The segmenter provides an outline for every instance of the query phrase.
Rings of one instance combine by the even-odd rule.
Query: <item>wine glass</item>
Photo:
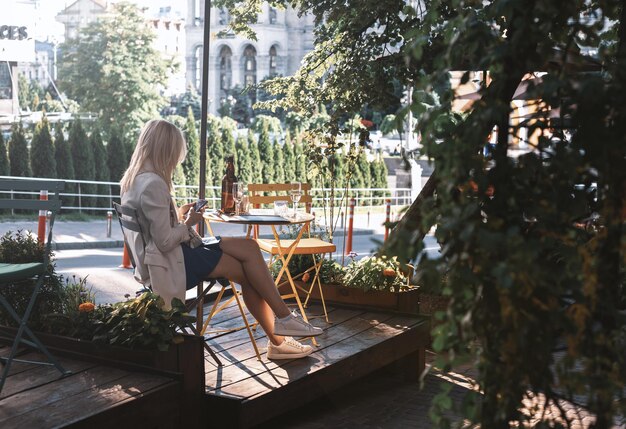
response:
[[[234,182],[233,185],[232,191],[233,199],[235,203],[235,212],[236,216],[241,214],[240,212],[241,202],[243,198],[244,194],[244,183]]]
[[[293,203],[294,203],[293,214],[294,220],[297,216],[297,205],[302,195],[302,187],[300,182],[293,182],[290,189],[289,194]]]

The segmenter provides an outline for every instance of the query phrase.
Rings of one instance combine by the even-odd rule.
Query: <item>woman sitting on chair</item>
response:
[[[135,234],[129,242],[130,249],[136,260],[135,276],[143,284],[150,287],[161,296],[169,308],[172,298],[178,298],[184,302],[186,289],[192,288],[201,281],[208,278],[227,278],[241,285],[244,300],[250,312],[260,324],[269,338],[267,355],[268,359],[290,359],[308,356],[312,351],[312,347],[298,342],[292,336],[313,336],[321,334],[322,330],[307,323],[295,312],[290,312],[277,290],[258,246],[254,240],[234,237],[223,237],[218,244],[204,247],[193,226],[203,220],[202,212],[193,211],[193,203],[183,205],[177,209],[171,194],[173,190],[172,177],[175,167],[185,159],[186,145],[182,132],[174,125],[164,120],[151,120],[144,125],[129,165],[121,180],[121,204],[136,208],[143,233],[145,244]]]

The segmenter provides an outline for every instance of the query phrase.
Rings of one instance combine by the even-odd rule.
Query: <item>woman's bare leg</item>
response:
[[[249,285],[266,301],[277,317],[282,318],[289,315],[290,311],[282,299],[275,285],[274,281],[264,260],[258,245],[254,240],[242,238],[227,237],[222,239],[220,246],[224,254],[228,255],[236,259],[242,264],[245,275],[249,281]]]
[[[211,277],[222,277],[227,278],[241,285],[244,301],[249,311],[259,323],[272,343],[278,345],[284,341],[284,336],[273,335],[274,327],[274,313],[266,301],[251,284],[244,270],[243,264],[238,260],[224,252],[215,269],[210,274]]]

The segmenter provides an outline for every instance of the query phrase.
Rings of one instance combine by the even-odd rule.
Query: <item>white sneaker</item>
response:
[[[287,336],[280,345],[275,345],[268,341],[267,352],[267,359],[293,359],[305,357],[312,353],[314,347],[302,344],[291,337]]]
[[[307,337],[320,335],[324,331],[320,328],[315,327],[304,321],[300,315],[294,311],[287,317],[283,319],[276,318],[274,326],[274,334],[284,336]]]

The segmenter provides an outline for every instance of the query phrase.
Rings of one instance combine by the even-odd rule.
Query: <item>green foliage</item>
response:
[[[626,28],[622,2],[615,0],[580,2],[514,0],[486,2],[436,0],[409,4],[393,0],[356,2],[304,0],[300,2],[278,1],[274,4],[291,6],[313,15],[318,23],[314,51],[305,57],[297,74],[265,82],[264,89],[278,97],[262,108],[279,107],[310,116],[320,104],[328,107],[330,125],[316,137],[320,146],[333,149],[342,121],[360,111],[364,105],[384,108],[399,103],[397,84],[415,86],[409,107],[398,113],[395,123],[399,125],[409,109],[417,120],[423,151],[436,165],[436,198],[420,199],[414,216],[397,231],[401,238],[391,250],[401,260],[410,260],[423,249],[422,236],[435,224],[437,239],[442,243],[442,259],[421,259],[419,270],[425,282],[446,278],[444,293],[452,299],[444,320],[434,333],[434,347],[443,355],[475,362],[479,394],[471,393],[462,410],[465,426],[493,427],[570,425],[571,418],[561,407],[565,401],[582,404],[596,418],[595,427],[610,427],[625,411],[626,361],[622,341],[624,326],[624,214],[626,171],[623,167],[626,130]],[[563,139],[552,152],[545,151],[548,139],[538,139],[534,152],[517,159],[509,153],[509,139],[521,126],[510,122],[512,98],[521,79],[529,72],[548,72],[528,95],[558,108],[572,138]],[[450,70],[489,70],[491,80],[467,117],[451,114]],[[220,0],[217,5],[230,7],[233,28],[251,36],[245,22],[255,22],[262,0]],[[432,416],[437,427],[447,426],[451,401],[445,392],[435,398]],[[495,125],[501,130],[493,159],[488,162],[480,154],[486,138]],[[525,121],[528,135],[554,124],[545,108],[540,108],[533,121]],[[551,412],[528,416],[522,412],[525,399],[544,397]],[[322,170],[321,152],[309,151],[312,176]],[[580,46],[598,50],[598,62],[579,56]],[[599,216],[598,228],[577,228],[593,212]],[[593,183],[597,183],[597,202],[588,198]],[[588,70],[592,64],[602,64],[602,74]],[[440,361],[437,366],[448,369],[454,362]],[[564,344],[568,346],[560,355],[554,352]]]
[[[66,278],[63,286],[59,292],[60,305],[57,312],[46,313],[41,316],[45,323],[45,331],[57,335],[62,335],[85,340],[91,340],[102,316],[102,307],[95,306],[95,295],[91,288],[87,287],[86,278],[81,278],[77,279],[74,275],[72,279]]]
[[[237,171],[238,180],[246,184],[251,183],[253,175],[250,152],[247,138],[240,134],[236,139],[235,150],[236,155],[235,160],[235,164]]]
[[[371,257],[365,257],[357,261],[352,261],[345,267],[343,275],[343,285],[347,287],[359,288],[366,290],[383,290],[399,292],[407,288],[407,278],[400,268],[400,264],[396,257],[389,258],[384,255],[380,257],[373,256]]]
[[[266,181],[273,180],[275,176],[274,165],[274,148],[269,136],[269,125],[266,123],[261,130],[258,139],[258,145],[260,160],[260,165],[262,168],[262,176]]]
[[[186,322],[192,322],[196,319],[187,314],[183,303],[179,299],[174,299],[170,310],[163,310],[164,303],[162,298],[152,292],[145,292],[136,299],[114,304],[104,309],[103,313],[102,322],[95,336],[94,341],[136,349],[148,349],[164,351],[168,350],[171,343],[183,340],[180,336],[175,333],[175,328]]]
[[[304,181],[307,176],[307,161],[306,157],[304,153],[303,146],[299,137],[297,137],[294,142],[294,155],[295,175],[299,180]]]
[[[259,134],[263,133],[265,129],[268,134],[280,134],[282,131],[280,120],[277,118],[265,115],[257,115],[251,127],[253,131]]]
[[[325,258],[322,261],[319,274],[320,282],[326,284],[341,284],[343,281],[344,271],[344,267],[343,267],[332,259]]]
[[[226,96],[220,100],[220,104],[218,111],[221,117],[227,117],[231,118],[237,122],[242,124],[249,125],[254,113],[252,108],[251,93],[255,89],[251,88],[243,89],[241,86],[237,85],[226,91]]]
[[[187,190],[184,186],[186,185],[186,179],[184,174],[184,170],[182,164],[178,164],[175,169],[173,174],[172,181],[174,185],[179,186],[175,191],[175,195],[177,198],[181,198],[185,199],[189,196]]]
[[[75,173],[71,149],[69,141],[65,139],[63,128],[63,125],[60,121],[55,125],[54,138],[55,158],[57,169],[57,178],[64,180],[71,180],[75,179]],[[65,195],[62,197],[63,205],[68,206],[74,206],[74,197]],[[71,193],[76,192],[74,184],[66,183],[65,190],[66,193]]]
[[[114,4],[112,12],[82,28],[77,38],[66,41],[61,48],[62,55],[59,62],[60,88],[71,98],[77,100],[83,109],[98,113],[106,135],[110,137],[112,129],[117,129],[123,138],[133,138],[135,133],[148,120],[158,116],[158,112],[165,104],[165,100],[159,93],[159,88],[167,82],[168,73],[174,69],[173,62],[164,60],[152,45],[156,35],[137,6],[126,2]]]
[[[91,181],[95,180],[95,163],[92,145],[88,139],[80,119],[75,119],[70,128],[68,142],[71,149],[72,157],[75,173],[75,178],[79,180],[84,180]],[[96,190],[96,185],[83,183],[80,186],[80,194],[94,194]],[[79,203],[81,207],[93,207],[95,204],[95,199],[91,197],[82,197]]]
[[[94,159],[94,167],[95,179],[93,180],[104,182],[110,181],[110,174],[108,164],[108,155],[103,143],[100,128],[97,124],[93,129],[89,140],[92,148]],[[97,185],[96,192],[100,195],[110,195],[112,194],[110,185]],[[99,197],[96,202],[97,207],[111,207],[111,203],[109,197]]]
[[[274,170],[273,183],[286,183],[285,170],[285,165],[282,148],[278,142],[275,139],[273,144],[274,152],[274,157],[273,162]]]
[[[0,261],[7,263],[20,263],[39,262],[43,261],[45,248],[33,236],[18,229],[16,233],[9,231],[0,238]],[[51,257],[49,266],[29,321],[29,325],[32,329],[40,330],[46,327],[45,314],[59,311],[61,306],[60,293],[63,281],[54,273],[54,265]],[[2,288],[2,294],[20,315],[24,314],[36,283],[35,279],[21,281],[4,284]],[[4,308],[0,306],[0,325],[16,326],[15,320],[8,314]]]
[[[221,139],[224,149],[224,155],[235,155],[235,137],[237,126],[235,122],[229,117],[224,117],[221,121]]]
[[[584,18],[588,13],[605,15],[624,31],[618,2],[571,3],[510,1],[477,8],[467,3],[456,8],[452,16],[441,15],[444,2],[434,2],[424,17],[424,27],[417,29],[410,44],[412,60],[429,61],[433,40],[440,38],[445,48],[438,52],[430,74],[419,80],[410,109],[421,118],[418,123],[425,154],[434,161],[437,181],[436,197],[427,199],[419,211],[422,221],[399,233],[406,237],[393,251],[404,259],[414,256],[422,247],[420,232],[437,223],[436,236],[442,247],[442,259],[422,261],[418,269],[426,282],[445,280],[443,293],[453,299],[442,323],[434,333],[434,347],[443,355],[473,360],[479,370],[478,383],[483,395],[473,398],[465,416],[486,428],[532,425],[531,418],[520,411],[524,400],[540,393],[550,404],[581,401],[575,394],[584,392],[583,406],[596,417],[595,427],[611,427],[614,417],[625,413],[626,360],[618,338],[626,323],[623,305],[623,209],[626,178],[623,166],[625,109],[621,100],[626,92],[625,60],[623,40],[615,40],[616,31],[604,32],[602,23]],[[509,151],[509,140],[522,126],[509,122],[510,101],[522,77],[529,71],[546,71],[541,83],[530,87],[530,97],[560,107],[570,138],[560,138],[549,153],[546,148],[551,141],[545,137],[529,141],[536,150],[515,159]],[[462,62],[477,70],[490,69],[491,84],[481,90],[482,99],[465,118],[449,114],[454,93],[446,84],[448,71]],[[579,73],[593,63],[578,54],[576,46],[597,46],[604,73]],[[534,122],[525,122],[529,134],[557,124],[540,105]],[[493,159],[487,161],[480,154],[486,138],[495,125],[500,131]],[[570,426],[567,414],[556,411],[539,424],[548,426],[559,420]],[[598,227],[579,228],[592,215],[599,218]],[[589,199],[594,181],[598,187],[597,200]],[[436,364],[443,367],[452,363],[442,360]]]
[[[75,176],[73,161],[71,154],[71,149],[68,142],[65,138],[63,129],[63,125],[60,121],[56,123],[54,133],[54,138],[55,158],[57,169],[57,177],[61,179],[73,180]]]
[[[107,152],[107,160],[109,171],[111,181],[120,181],[128,165],[127,160],[128,155],[127,154],[126,146],[123,142],[122,136],[114,129],[110,135],[106,148]]]
[[[207,175],[207,182],[214,186],[220,186],[225,170],[224,156],[225,156],[223,144],[221,136],[221,120],[215,116],[209,115],[207,122],[207,134],[208,138],[207,149],[207,163],[210,163],[212,175],[211,181]]]
[[[293,144],[291,140],[289,132],[285,133],[285,141],[282,147],[283,156],[284,174],[284,181],[287,183],[295,182],[296,181],[300,181],[300,179],[296,177],[295,166],[296,163]]]
[[[291,111],[286,114],[285,121],[286,128],[289,133],[293,135],[298,135],[303,132],[308,128],[309,123],[308,119],[304,116],[292,111]]]
[[[13,123],[11,130],[11,135],[8,146],[8,153],[10,168],[10,176],[28,177],[32,176],[30,165],[30,157],[25,136],[24,129],[21,122]]]
[[[248,142],[249,156],[251,167],[251,173],[250,178],[248,183],[263,183],[263,178],[261,164],[260,154],[258,144],[253,131],[249,128],[247,139]]]
[[[187,185],[195,185],[199,184],[200,149],[200,142],[193,109],[189,105],[187,113],[187,118],[184,129],[184,132],[187,144],[187,152],[186,157],[182,164],[183,169]]]
[[[393,114],[389,114],[384,117],[382,122],[379,128],[383,135],[388,135],[392,134],[396,132],[402,132],[402,122],[399,122],[397,116]]]
[[[55,156],[55,151],[51,135],[48,121],[44,115],[41,121],[36,125],[31,143],[31,163],[32,173],[34,177],[38,177],[57,178],[57,173]]]
[[[177,115],[182,116],[188,115],[189,109],[192,109],[193,115],[195,118],[199,118],[201,115],[201,99],[199,95],[191,85],[189,85],[186,90],[185,93],[177,97],[175,95],[172,100],[171,105],[175,109],[173,113]]]
[[[37,80],[28,80],[24,75],[20,74],[18,76],[18,101],[21,110],[28,111],[30,110],[35,111],[42,110],[41,100],[45,98],[46,94],[46,90],[39,84]],[[46,109],[46,111],[52,111],[47,109]]]
[[[8,154],[8,149],[3,136],[2,132],[0,132],[0,175],[8,176],[10,172],[10,168]]]

